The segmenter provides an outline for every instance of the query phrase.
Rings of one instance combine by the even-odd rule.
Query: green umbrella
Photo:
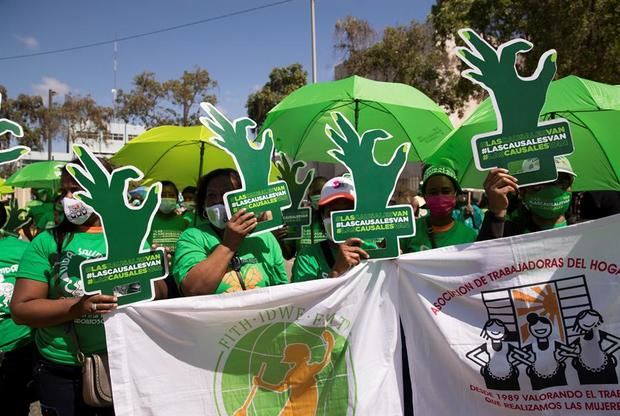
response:
[[[7,185],[5,185],[5,180],[1,178],[0,179],[0,195],[9,194],[13,193],[14,191],[12,187]]]
[[[180,127],[176,126],[161,126],[149,130],[124,145],[111,159],[116,166],[134,165],[145,174],[145,185],[158,181],[169,180],[175,183],[181,189],[187,186],[196,186],[199,177],[213,170],[221,168],[237,168],[231,156],[221,149],[209,143],[209,139],[215,135],[209,129],[203,126]],[[275,169],[271,168],[272,180],[276,180]]]
[[[55,190],[59,189],[60,185],[61,168],[67,163],[60,161],[43,161],[26,165],[18,170],[6,180],[5,185],[20,188],[43,188]]]
[[[572,191],[620,190],[620,133],[620,85],[609,85],[588,80],[573,76],[569,76],[551,83],[540,119],[547,120],[560,117],[569,120],[575,149],[568,158],[577,177],[573,185]],[[490,99],[488,97],[461,126],[450,133],[443,141],[439,149],[427,162],[432,163],[444,158],[451,159],[455,163],[462,187],[481,188],[487,173],[476,170],[472,152],[471,140],[474,135],[496,130],[496,116]]]
[[[444,110],[425,95],[413,87],[403,84],[374,81],[356,76],[337,81],[307,85],[290,94],[268,113],[263,129],[269,128],[273,130],[277,150],[287,153],[292,159],[336,163],[326,151],[335,147],[325,134],[325,123],[334,124],[329,112],[338,110],[353,122],[359,132],[371,129],[383,129],[391,133],[395,139],[377,142],[375,152],[378,161],[385,163],[390,159],[394,151],[401,143],[409,142],[413,145],[409,155],[409,161],[423,160],[431,155],[442,138],[451,131],[452,126]]]

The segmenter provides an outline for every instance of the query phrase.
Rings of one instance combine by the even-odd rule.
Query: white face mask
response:
[[[219,229],[224,229],[228,220],[224,204],[217,204],[209,207],[205,207],[205,213],[208,219],[213,226]]]
[[[161,201],[159,208],[160,212],[164,213],[165,214],[169,214],[176,208],[177,200],[173,198],[162,198]]]
[[[334,241],[332,233],[332,227],[331,218],[324,218],[323,221],[323,225],[326,235],[329,240]]]
[[[79,200],[67,197],[62,198],[63,211],[64,209],[65,218],[72,223],[76,225],[81,225],[85,223],[95,211],[92,208]]]

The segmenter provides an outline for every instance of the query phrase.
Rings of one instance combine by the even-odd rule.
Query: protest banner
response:
[[[394,263],[363,265],[355,269],[354,278],[332,279],[258,289],[245,292],[168,300],[135,305],[113,313],[105,323],[116,415],[269,415],[331,416],[350,415],[401,415],[399,388],[400,369],[399,326],[395,302],[397,283]]]
[[[256,127],[256,123],[248,117],[239,118],[231,121],[215,108],[212,104],[202,102],[201,107],[208,115],[199,119],[217,135],[210,139],[211,143],[226,151],[234,160],[242,183],[241,189],[228,192],[224,196],[224,204],[229,218],[242,209],[255,213],[258,223],[252,234],[257,234],[270,231],[281,227],[283,223],[282,210],[291,207],[291,199],[287,183],[283,180],[271,182],[269,176],[274,150],[273,134],[268,129],[263,132],[260,142],[250,140],[249,129]]]
[[[415,415],[565,415],[592,414],[611,415],[620,413],[620,391],[617,366],[620,347],[620,258],[616,241],[620,231],[620,216],[616,216],[559,229],[480,243],[449,247],[402,256],[398,261],[400,272],[400,313],[404,329],[411,373]]]
[[[0,165],[13,162],[19,159],[29,152],[31,148],[24,146],[16,146],[11,148],[3,150],[0,150]],[[4,118],[0,118],[0,137],[7,133],[11,133],[14,137],[23,137],[23,128],[17,123],[11,120]],[[2,96],[0,93],[0,106],[2,102]]]
[[[325,133],[338,148],[327,151],[331,156],[345,166],[353,178],[355,193],[355,209],[345,211],[336,211],[331,213],[332,234],[335,242],[343,242],[350,238],[356,238],[377,243],[377,249],[366,249],[371,259],[394,258],[400,254],[399,238],[415,235],[415,222],[411,205],[389,205],[389,201],[394,191],[398,179],[405,165],[410,147],[408,143],[400,144],[387,164],[380,164],[376,159],[374,153],[376,141],[391,139],[391,134],[380,128],[366,131],[360,136],[353,126],[345,116],[338,112],[330,113],[337,126],[337,130],[326,124]]]
[[[283,211],[283,218],[284,222],[288,227],[288,233],[284,240],[297,240],[302,239],[305,229],[311,225],[312,216],[311,208],[301,206],[310,185],[314,177],[315,169],[308,169],[303,179],[299,183],[298,178],[298,171],[307,165],[305,162],[292,160],[284,153],[280,151],[280,161],[276,165],[281,175],[280,179],[285,180],[288,186],[292,202],[291,207]]]
[[[100,217],[106,241],[106,256],[83,261],[80,265],[80,274],[85,294],[96,294],[117,295],[119,308],[137,302],[152,300],[155,296],[154,281],[166,278],[168,271],[168,263],[164,249],[149,250],[147,240],[153,219],[161,199],[161,191],[159,182],[150,187],[142,206],[130,206],[127,196],[128,181],[142,179],[142,172],[131,166],[122,167],[109,173],[85,146],[75,145],[73,151],[84,165],[68,164],[67,170],[84,190],[73,193],[75,199],[79,199],[92,208]],[[74,212],[76,216],[82,215],[82,212]],[[74,209],[82,209],[78,203]]]
[[[490,94],[497,119],[497,127],[495,131],[476,135],[472,139],[472,149],[476,167],[480,170],[486,170],[498,167],[508,169],[519,181],[520,186],[551,182],[557,179],[557,173],[554,162],[554,156],[568,155],[574,151],[569,122],[561,118],[545,121],[538,121],[545,102],[548,88],[556,72],[557,54],[555,50],[548,50],[540,57],[536,71],[529,77],[522,77],[518,72],[516,66],[517,54],[533,49],[532,43],[522,39],[514,39],[501,45],[496,50],[472,29],[462,29],[458,33],[470,49],[462,47],[457,49],[459,58],[471,68],[462,72],[462,76],[483,87]]]

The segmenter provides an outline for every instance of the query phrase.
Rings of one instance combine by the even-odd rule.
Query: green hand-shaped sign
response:
[[[7,213],[7,219],[5,224],[0,224],[0,235],[7,235],[18,236],[18,230],[29,222],[28,214],[27,210],[18,208],[17,198],[12,198],[9,203],[8,208],[0,208],[1,209],[6,209]]]
[[[17,160],[30,151],[29,147],[23,146],[14,146],[16,147],[0,151],[0,165],[13,162]],[[0,136],[9,133],[17,137],[23,137],[23,130],[21,126],[15,122],[2,117],[0,120]],[[0,93],[0,106],[2,101],[2,96]]]
[[[573,147],[569,123],[562,118],[539,123],[539,117],[545,102],[548,88],[556,72],[556,50],[550,50],[544,53],[539,60],[536,71],[532,76],[525,78],[519,75],[515,66],[517,54],[531,50],[533,46],[530,42],[520,39],[515,39],[503,44],[496,50],[472,30],[463,28],[458,33],[471,49],[458,48],[458,56],[471,68],[462,72],[463,76],[480,85],[488,91],[492,99],[497,119],[497,131],[477,135],[471,140],[476,165],[479,170],[486,170],[498,167],[507,168],[519,181],[520,186],[553,181],[557,179],[554,157],[572,153]]]
[[[291,201],[286,181],[277,181],[270,184],[269,175],[274,148],[273,138],[270,129],[264,132],[260,143],[250,141],[248,135],[249,129],[255,127],[256,123],[247,117],[237,119],[232,122],[209,103],[201,103],[201,107],[207,113],[207,117],[200,117],[201,122],[211,129],[217,135],[210,140],[215,145],[227,152],[235,161],[242,183],[241,189],[229,192],[224,196],[227,214],[230,217],[243,208],[249,212],[254,212],[259,220],[253,234],[269,231],[280,227],[283,223],[282,210],[291,206]]]
[[[301,182],[297,182],[298,173],[301,168],[305,167],[306,163],[302,161],[293,161],[284,153],[280,153],[280,162],[275,164],[280,172],[280,179],[283,179],[287,183],[292,202],[291,207],[283,211],[284,222],[288,227],[288,234],[285,240],[292,240],[301,239],[303,234],[303,227],[311,225],[311,208],[307,207],[300,207],[309,186],[313,179],[314,175],[314,169],[309,169]]]
[[[377,141],[390,139],[392,135],[382,129],[367,130],[360,136],[349,121],[341,113],[331,112],[337,126],[337,130],[326,124],[326,134],[338,148],[330,150],[329,154],[346,166],[352,176],[356,193],[355,210],[331,212],[332,232],[335,242],[342,242],[354,237],[369,241],[380,241],[378,249],[367,250],[371,258],[392,258],[400,255],[399,238],[415,235],[415,225],[412,207],[408,205],[396,205],[388,206],[390,198],[396,186],[397,180],[405,166],[410,146],[407,142],[399,146],[388,164],[379,164],[374,155],[374,148]]]
[[[85,146],[75,145],[74,150],[84,167],[74,164],[68,165],[68,170],[84,190],[73,194],[76,198],[91,206],[100,217],[105,234],[107,255],[103,258],[90,259],[81,263],[80,271],[85,293],[90,294],[100,293],[118,296],[118,305],[122,306],[141,301],[152,300],[155,294],[153,281],[165,278],[167,274],[167,261],[164,249],[149,250],[147,240],[152,222],[161,198],[160,183],[151,186],[143,204],[138,207],[129,205],[126,197],[129,180],[142,180],[143,174],[133,166],[129,166],[117,169],[110,174]]]

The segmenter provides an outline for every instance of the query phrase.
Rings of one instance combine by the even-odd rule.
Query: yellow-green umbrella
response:
[[[10,194],[14,191],[12,187],[7,185],[5,185],[5,180],[1,178],[0,179],[0,195]]]
[[[169,180],[175,183],[181,189],[187,186],[196,186],[199,177],[216,169],[225,168],[237,168],[231,156],[219,148],[211,144],[208,140],[215,135],[208,128],[201,126],[180,127],[176,126],[161,126],[149,130],[129,142],[114,155],[111,160],[117,166],[133,165],[142,171],[145,176],[145,185],[158,181]],[[272,164],[271,179],[276,181],[278,173],[276,169]]]

